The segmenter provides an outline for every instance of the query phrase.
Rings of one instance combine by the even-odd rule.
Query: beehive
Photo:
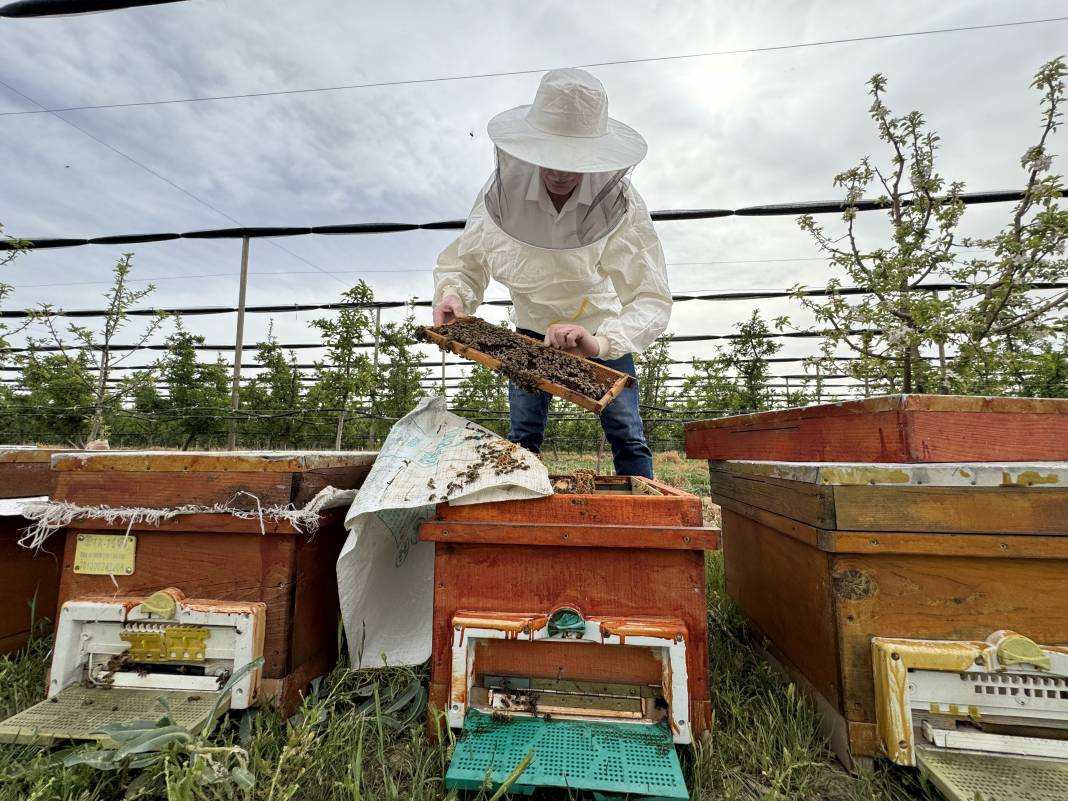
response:
[[[506,628],[528,615],[536,626],[556,610],[571,609],[601,626],[600,633],[627,631],[629,622],[642,621],[643,633],[684,643],[689,708],[672,710],[675,719],[695,737],[710,728],[712,716],[709,689],[704,550],[718,548],[718,531],[703,528],[700,498],[657,482],[623,477],[597,477],[593,494],[558,494],[540,499],[457,506],[439,505],[434,519],[422,525],[420,537],[436,542],[431,706],[446,711],[457,694],[453,672],[454,625]],[[533,631],[528,629],[478,645],[475,670],[508,676],[545,677],[558,681],[643,684],[661,682],[660,667],[635,648],[612,645],[517,641]],[[657,631],[656,619],[667,622]]]
[[[834,404],[804,407],[693,422],[686,425],[687,453],[691,457],[712,460],[764,460],[798,462],[828,462],[911,463],[1068,460],[1068,400],[958,396],[892,395]]]
[[[1059,435],[1068,422],[1068,401],[897,397],[857,403],[730,418],[687,426],[687,454],[694,458],[709,458],[711,495],[723,508],[723,548],[728,592],[758,632],[767,637],[770,654],[817,700],[833,747],[844,763],[888,753],[878,736],[871,638],[918,638],[940,641],[982,641],[999,629],[1012,629],[1039,643],[1068,643],[1068,484],[1068,464],[1051,460],[1067,453],[1068,439]],[[815,455],[847,461],[803,461]]]
[[[49,496],[52,486],[52,475],[50,471],[50,462],[51,456],[66,449],[28,447],[26,446],[0,446],[0,498],[17,498]]]
[[[85,514],[65,529],[59,602],[94,596],[143,596],[173,586],[189,597],[228,601],[262,601],[267,605],[262,693],[274,696],[285,711],[294,709],[307,682],[330,669],[336,662],[338,607],[335,563],[346,536],[343,524],[345,507],[327,509],[318,514],[318,528],[311,534],[269,512],[288,505],[300,510],[325,486],[343,489],[359,488],[375,457],[369,453],[255,453],[100,452],[56,455],[52,461],[55,483],[54,499],[86,507],[142,507],[171,510],[183,506],[243,510],[244,516],[221,510],[179,515],[152,522],[110,522]],[[104,543],[118,551],[128,534],[134,541],[125,567],[116,561],[113,573],[87,572],[90,561],[100,561],[99,543],[93,536],[112,535]]]
[[[59,581],[59,562],[57,554],[46,551],[36,553],[19,546],[17,542],[30,522],[21,515],[21,499],[47,497],[51,490],[50,458],[55,449],[24,447],[0,447],[0,654],[12,653],[23,647],[35,622],[50,620],[54,613]],[[48,629],[40,628],[37,633],[46,634]]]

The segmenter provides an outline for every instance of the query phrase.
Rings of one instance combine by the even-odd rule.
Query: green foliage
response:
[[[13,262],[17,257],[25,252],[30,243],[10,236],[4,236],[3,240],[7,249],[0,251],[0,268]],[[0,280],[0,305],[11,292],[12,287]],[[0,322],[0,348],[5,348],[9,344],[5,337],[8,331],[8,327]],[[6,354],[0,352],[0,365],[4,361]],[[0,234],[3,234],[3,225],[0,223]]]
[[[834,268],[868,294],[848,298],[839,291],[844,284],[838,276],[828,280],[826,300],[797,294],[799,300],[827,330],[827,344],[819,363],[846,372],[878,391],[996,393],[1027,391],[1020,379],[1027,362],[1063,324],[1068,292],[1059,290],[1051,296],[1035,294],[1035,284],[1062,280],[1068,272],[1064,246],[1068,238],[1068,211],[1057,206],[1064,182],[1053,172],[1048,140],[1058,127],[1066,69],[1061,58],[1043,65],[1031,85],[1042,93],[1042,132],[1038,143],[1026,151],[1020,162],[1027,176],[1023,199],[1017,204],[1008,225],[994,237],[957,240],[956,230],[964,211],[961,182],[947,183],[934,167],[939,140],[918,111],[895,117],[884,103],[886,79],[879,74],[870,79],[871,113],[881,140],[889,146],[889,163],[881,168],[868,158],[833,179],[844,191],[843,229],[832,233],[806,215],[798,219]],[[879,193],[877,201],[886,211],[890,231],[882,244],[865,248],[856,225],[859,202],[873,186]],[[918,289],[931,280],[965,285],[942,295]],[[961,258],[960,245],[989,251],[989,257]],[[857,359],[840,365],[834,357],[845,347]]]
[[[317,364],[315,384],[309,393],[309,404],[312,408],[337,410],[335,448],[341,448],[349,411],[357,402],[369,397],[376,381],[372,361],[365,348],[358,347],[374,336],[375,326],[367,305],[374,301],[372,290],[361,280],[356,286],[342,293],[343,302],[351,305],[341,309],[336,318],[318,318],[310,324],[320,332],[326,354],[326,361]],[[366,427],[361,421],[359,428],[350,425],[348,430],[351,435],[362,435]]]
[[[509,428],[508,415],[508,379],[501,374],[475,364],[465,378],[460,381],[452,401],[452,406],[460,415],[472,419],[501,436],[506,436]],[[491,413],[480,418],[480,413]]]
[[[113,369],[123,362],[158,331],[167,317],[161,312],[157,312],[134,340],[134,346],[116,357],[116,336],[128,326],[130,309],[156,289],[151,283],[143,290],[129,289],[128,279],[132,269],[132,254],[127,253],[120,258],[113,269],[113,285],[105,294],[106,308],[100,330],[72,323],[67,325],[65,331],[73,338],[73,342],[67,340],[59,329],[59,312],[46,303],[34,314],[34,321],[43,324],[47,332],[47,341],[59,348],[61,362],[71,370],[77,369],[79,363],[96,367],[91,383],[91,412],[87,440],[93,440],[107,436],[113,414],[120,406],[123,400],[135,392],[141,384],[152,379],[152,370],[141,371],[134,380],[121,382],[116,386],[111,386],[109,380]]]
[[[725,358],[727,365],[736,373],[736,405],[741,409],[762,410],[772,408],[772,392],[768,385],[771,375],[769,359],[781,350],[783,345],[770,337],[771,332],[758,311],[754,310],[748,320],[736,325],[740,337],[731,341]]]
[[[1051,295],[1037,295],[1032,288],[1037,284],[1061,281],[1068,275],[1068,259],[1065,252],[1068,241],[1068,208],[1061,208],[1058,202],[1065,189],[1063,177],[1052,172],[1054,155],[1049,151],[1049,138],[1059,129],[1064,99],[1064,78],[1068,71],[1062,58],[1043,65],[1031,85],[1042,93],[1042,132],[1038,143],[1026,150],[1019,162],[1027,177],[1023,197],[1016,205],[1006,226],[993,237],[964,240],[964,244],[988,251],[991,255],[967,260],[952,271],[951,278],[967,286],[950,294],[952,310],[951,330],[956,333],[956,357],[944,380],[946,389],[1030,394],[1031,380],[1042,382],[1043,360],[1034,363],[1035,355],[1057,349],[1051,338],[1065,330],[1068,291],[1058,290]],[[1048,391],[1064,394],[1064,387],[1048,387]]]
[[[21,438],[32,441],[58,438],[64,442],[78,443],[88,434],[87,412],[92,408],[94,385],[87,354],[43,354],[32,350],[19,356],[18,363],[21,368],[20,392],[12,398],[11,412],[19,425]]]
[[[285,353],[274,335],[272,320],[266,339],[257,345],[256,360],[263,369],[241,389],[241,406],[255,416],[241,424],[242,439],[246,442],[251,438],[266,447],[293,447],[304,424],[304,420],[300,415],[303,405],[301,376],[294,351]]]
[[[634,356],[638,382],[639,404],[643,420],[643,426],[646,438],[651,444],[661,439],[677,434],[677,426],[653,421],[665,418],[674,400],[674,394],[667,382],[671,369],[670,334],[665,333],[644,351]]]
[[[719,348],[712,359],[693,359],[690,373],[678,394],[677,409],[693,416],[759,411],[774,408],[775,401],[770,383],[771,374],[770,359],[781,350],[782,345],[770,337],[771,330],[755,309],[749,319],[735,325],[739,335],[725,348]],[[804,399],[799,394],[794,394],[786,401],[793,404]]]
[[[416,319],[410,311],[402,323],[388,323],[377,329],[379,344],[379,363],[372,400],[372,413],[387,420],[379,421],[376,431],[382,436],[392,420],[398,419],[411,411],[426,394],[421,381],[429,374],[421,365],[424,357],[415,347],[416,343],[415,335]]]
[[[1054,398],[1068,397],[1068,334],[1061,333],[1058,337],[1042,342],[1037,351],[1026,355],[1018,379],[1016,393],[1024,396]]]
[[[166,339],[167,351],[158,366],[159,378],[169,389],[168,397],[161,403],[162,421],[158,431],[165,441],[179,443],[182,450],[188,449],[197,438],[203,438],[205,447],[210,447],[213,437],[221,439],[226,433],[225,419],[230,402],[230,379],[227,365],[220,360],[213,364],[199,364],[196,346],[205,344],[205,337],[187,332],[178,317],[175,322],[175,331]]]
[[[941,276],[952,262],[955,230],[965,208],[959,197],[964,185],[946,182],[934,169],[939,137],[926,129],[926,119],[917,111],[895,117],[883,102],[887,79],[877,74],[868,83],[873,101],[870,110],[881,140],[892,148],[889,166],[879,167],[865,156],[857,166],[835,176],[834,185],[845,189],[844,207],[845,235],[829,233],[808,214],[798,221],[828,258],[830,266],[845,272],[852,284],[870,293],[849,300],[839,292],[841,280],[833,277],[826,286],[831,295],[824,300],[798,295],[803,306],[812,311],[817,322],[829,327],[828,340],[835,346],[844,345],[863,358],[846,369],[875,373],[889,390],[926,391],[931,381],[919,352],[944,334],[944,304],[933,294],[914,291],[928,276]],[[856,229],[857,205],[873,186],[881,190],[877,203],[886,209],[891,233],[885,246],[864,249]]]
[[[729,373],[729,363],[721,349],[717,349],[717,354],[711,359],[692,358],[690,371],[677,394],[676,408],[691,418],[710,415],[717,416],[722,413],[736,412],[737,393],[735,384]]]

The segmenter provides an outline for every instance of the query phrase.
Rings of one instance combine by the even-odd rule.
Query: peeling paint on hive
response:
[[[1034,470],[1023,470],[1015,478],[1007,471],[1003,471],[1002,476],[1002,486],[1030,486],[1038,484],[1053,485],[1060,483],[1060,477],[1055,473],[1042,474]]]
[[[868,466],[823,468],[820,472],[822,483],[840,485],[879,484],[908,484],[911,480],[910,473],[904,469],[898,468],[885,468],[874,465]]]

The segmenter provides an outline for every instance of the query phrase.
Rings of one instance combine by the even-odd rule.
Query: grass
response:
[[[204,783],[214,776],[202,759],[176,752],[144,770],[100,771],[85,765],[63,768],[63,753],[25,746],[0,746],[0,801],[159,801],[386,801],[443,799],[447,794],[442,783],[452,742],[428,740],[418,706],[427,677],[424,670],[349,671],[343,663],[321,682],[295,718],[284,722],[269,707],[227,717],[212,736],[209,750],[243,749],[256,785],[247,792],[232,782]],[[838,767],[819,736],[816,713],[810,703],[759,658],[744,622],[724,594],[722,560],[717,552],[708,557],[709,638],[715,726],[709,739],[680,752],[692,798],[704,801],[934,801],[939,797],[911,772],[885,765],[852,776]],[[48,640],[37,640],[18,656],[0,660],[0,712],[4,717],[41,699],[49,653]],[[657,476],[682,488],[708,492],[705,466],[658,454]],[[596,457],[547,460],[555,473],[596,465]],[[590,797],[542,791],[536,798],[555,799]],[[471,795],[475,801],[490,799],[492,792]]]

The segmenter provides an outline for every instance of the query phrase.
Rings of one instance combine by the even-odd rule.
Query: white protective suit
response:
[[[592,243],[575,247],[577,222],[571,219],[588,207],[596,176],[586,175],[558,214],[535,171],[525,180],[517,180],[512,210],[496,215],[517,235],[511,236],[496,223],[487,208],[487,194],[492,205],[494,189],[503,183],[500,170],[479,195],[462,235],[439,256],[435,273],[435,307],[450,293],[462,298],[467,314],[473,314],[482,301],[490,277],[507,287],[514,305],[514,322],[519,327],[542,333],[553,323],[572,322],[583,326],[595,336],[600,347],[599,359],[613,359],[646,349],[667,328],[672,304],[663,251],[644,202],[627,180],[618,176],[618,215],[598,213],[600,229],[591,232]],[[542,242],[544,247],[521,241],[519,237]]]
[[[600,349],[597,358],[609,360],[646,349],[666,328],[672,307],[663,252],[644,203],[627,179],[628,172],[644,157],[648,146],[638,132],[608,116],[608,100],[603,84],[580,68],[550,70],[542,79],[533,103],[499,113],[489,123],[488,132],[495,145],[496,169],[474,205],[462,235],[439,256],[435,273],[435,308],[450,294],[460,297],[468,314],[474,313],[491,278],[509,288],[516,326],[544,334],[553,323],[576,323],[595,336]],[[557,211],[545,185],[565,201]]]

